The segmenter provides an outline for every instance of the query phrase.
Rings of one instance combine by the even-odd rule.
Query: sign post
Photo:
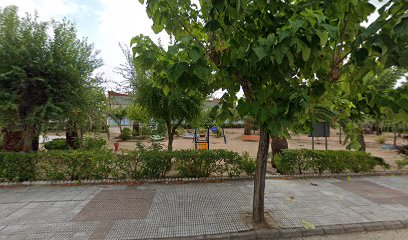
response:
[[[328,150],[328,144],[327,137],[331,136],[330,135],[330,125],[326,122],[320,122],[318,123],[313,125],[313,131],[308,134],[308,137],[312,137],[312,150],[314,150],[314,137],[325,137],[325,150]]]

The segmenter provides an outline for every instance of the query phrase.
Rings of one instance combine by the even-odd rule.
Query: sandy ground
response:
[[[225,132],[227,143],[224,143],[224,138],[218,138],[214,135],[211,134],[210,139],[210,149],[226,149],[241,153],[248,152],[251,157],[256,157],[258,142],[242,141],[243,132],[243,128],[237,128],[235,129],[225,129]],[[374,134],[365,136],[367,151],[371,153],[372,155],[384,158],[391,166],[391,170],[397,170],[396,160],[402,159],[395,150],[381,149],[382,144],[378,144],[375,140],[379,137]],[[151,141],[145,140],[138,140],[122,141],[118,138],[119,134],[119,128],[115,127],[110,127],[110,138],[107,144],[109,148],[114,149],[114,143],[119,141],[119,148],[131,150],[135,149],[136,141],[141,142],[146,145]],[[306,135],[293,135],[289,141],[289,149],[312,149],[312,140]],[[346,150],[345,145],[339,143],[339,135],[338,130],[331,129],[331,135],[328,139],[328,150]],[[175,149],[194,149],[194,144],[192,139],[186,139],[176,136],[174,140],[173,147]],[[315,138],[315,149],[325,150],[325,142],[324,138]],[[383,135],[386,139],[385,144],[393,144],[393,137],[392,133],[384,133]],[[397,144],[408,144],[407,140],[404,143],[402,138],[397,138]],[[163,148],[167,148],[167,139],[159,142],[163,145]],[[57,135],[64,136],[63,131],[58,133],[50,133],[47,135]],[[107,134],[91,134],[96,135],[107,139]],[[376,170],[380,171],[383,170],[380,166]],[[267,169],[271,170],[272,169],[269,165]],[[342,140],[344,140],[344,133],[342,136]]]
[[[223,138],[218,138],[214,135],[210,135],[210,149],[226,149],[242,153],[247,151],[251,157],[256,157],[258,142],[254,142],[242,141],[243,131],[245,130],[237,128],[238,129],[225,129],[225,133],[227,141],[226,145]],[[401,159],[395,150],[382,149],[381,144],[375,143],[378,136],[374,135],[365,135],[365,138],[367,149],[372,155],[384,158],[391,166],[391,170],[395,170],[397,167],[395,161]],[[312,143],[311,138],[307,137],[307,135],[293,135],[289,141],[289,149],[312,149]],[[135,147],[136,140],[128,141],[120,141],[117,137],[119,134],[119,128],[111,128],[110,131],[111,138],[108,142],[109,147],[113,149],[114,147],[114,142],[119,141],[119,148],[124,149],[134,149]],[[331,135],[328,139],[328,150],[346,150],[345,145],[339,143],[339,137],[338,130],[331,129]],[[182,137],[175,137],[173,145],[173,149],[194,149],[194,144],[192,139],[185,139]],[[325,142],[324,138],[315,138],[315,149],[325,150]],[[383,135],[386,139],[385,144],[393,144],[393,137],[392,133],[386,133]],[[167,146],[167,139],[160,142],[165,149]],[[398,137],[397,144],[403,144],[403,139]],[[149,141],[143,139],[143,143],[148,144]],[[381,167],[375,170],[383,170]],[[344,141],[344,133],[342,137]],[[408,143],[406,140],[404,144]]]

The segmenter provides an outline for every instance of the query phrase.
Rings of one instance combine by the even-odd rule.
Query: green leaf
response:
[[[199,49],[197,47],[193,47],[189,52],[189,55],[193,63],[197,62],[201,57],[201,53]]]
[[[294,58],[293,54],[289,51],[288,52],[287,50],[286,55],[288,59],[290,64],[293,65],[294,65]]]
[[[138,3],[144,4],[144,0],[137,0],[140,2]]]
[[[304,47],[302,50],[302,57],[304,61],[307,61],[308,60],[310,56],[311,50],[309,47]]]
[[[165,95],[167,96],[168,95],[170,91],[170,87],[166,84],[166,86],[165,84],[163,88],[162,88]]]
[[[326,29],[328,33],[331,38],[336,38],[338,33],[338,28],[335,26],[334,26],[327,24],[322,24],[325,29]]]
[[[321,46],[325,46],[328,40],[328,32],[316,31],[316,34],[319,36],[320,40]]]
[[[305,229],[313,229],[311,230],[315,229],[315,225],[307,221],[303,220],[302,219],[302,223]]]
[[[238,102],[238,104],[236,108],[236,109],[241,116],[249,115],[247,114],[249,113],[251,109],[251,105],[244,100],[245,99],[240,99]]]
[[[267,52],[267,50],[263,47],[256,47],[252,49],[254,50],[252,51],[254,51],[258,58],[258,60],[261,60],[268,55]]]
[[[202,80],[206,81],[207,80],[211,77],[211,71],[208,67],[201,65],[196,65],[194,69],[194,74],[199,78]]]
[[[401,67],[407,68],[408,66],[408,51],[406,51],[402,53],[401,52],[398,62]]]
[[[159,23],[159,21],[155,21],[152,27],[152,29],[156,35],[157,34],[159,33],[164,29],[164,25]]]
[[[369,52],[368,49],[364,48],[361,48],[357,50],[355,54],[357,64],[359,65],[363,65],[364,63],[364,62],[368,56]]]
[[[283,61],[283,59],[285,55],[285,49],[283,47],[279,47],[275,49],[273,53],[274,53],[275,58],[278,64],[281,64]]]
[[[291,22],[292,31],[295,32],[297,32],[299,28],[304,26],[306,22],[302,19],[296,19],[295,21]]]
[[[205,29],[206,29],[211,32],[218,30],[221,26],[221,24],[216,20],[211,20],[205,25]]]
[[[178,80],[181,76],[187,69],[188,68],[188,64],[184,62],[180,62],[175,64],[167,71],[167,72],[169,80],[174,82]]]

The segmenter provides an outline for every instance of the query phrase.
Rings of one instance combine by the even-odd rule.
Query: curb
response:
[[[340,234],[364,232],[369,232],[383,230],[393,230],[405,228],[408,228],[408,220],[401,221],[386,221],[366,223],[345,224],[321,226],[317,227],[314,229],[296,228],[274,229],[265,229],[253,230],[242,232],[227,233],[210,235],[195,236],[166,238],[160,238],[163,240],[190,239],[194,240],[211,239],[230,239],[255,240],[278,239],[298,238],[301,237]]]
[[[233,177],[217,176],[212,177],[198,178],[170,178],[148,179],[142,179],[138,180],[130,179],[112,179],[90,180],[69,180],[57,181],[53,180],[49,181],[34,181],[12,182],[0,182],[0,187],[20,186],[43,185],[80,185],[84,184],[86,185],[109,184],[131,184],[154,183],[183,183],[206,182],[222,181],[245,180],[250,180],[255,179],[251,176],[237,176]],[[387,176],[396,175],[394,176],[408,175],[408,171],[389,171],[385,172],[375,172],[353,173],[327,174],[308,174],[286,175],[277,174],[271,175],[264,177],[267,179],[282,179],[286,180],[291,179],[316,178],[323,178],[344,177],[351,176],[355,177],[378,176]]]

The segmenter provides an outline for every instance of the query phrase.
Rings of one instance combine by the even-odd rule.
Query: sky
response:
[[[129,45],[131,38],[137,35],[142,34],[150,36],[156,43],[160,37],[164,46],[168,43],[169,38],[165,32],[156,35],[151,29],[152,22],[148,17],[146,13],[145,8],[138,0],[0,0],[0,8],[10,5],[14,5],[18,6],[20,15],[23,16],[25,12],[33,13],[37,11],[41,20],[46,21],[52,18],[59,20],[66,18],[76,23],[79,37],[86,37],[88,41],[94,43],[95,49],[100,50],[100,56],[104,62],[104,66],[97,70],[97,73],[103,73],[106,80],[112,82],[106,87],[113,90],[116,88],[115,83],[120,83],[123,79],[120,75],[115,73],[114,69],[122,63],[125,63],[125,58],[120,49],[118,43]],[[378,0],[371,0],[372,3],[378,7],[385,3],[379,3]],[[373,21],[379,15],[375,13],[369,18],[368,22]]]

